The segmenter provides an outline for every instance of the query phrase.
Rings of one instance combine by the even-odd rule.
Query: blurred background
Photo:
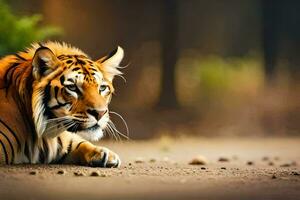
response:
[[[300,1],[294,0],[185,0],[84,0],[63,1],[59,0],[0,0],[0,56],[21,50],[34,41],[57,40],[66,42],[80,48],[96,60],[109,52],[119,45],[125,49],[125,58],[121,66],[129,66],[123,70],[126,82],[119,78],[114,81],[116,92],[111,105],[111,109],[121,114],[128,123],[131,139],[144,139],[167,135],[176,137],[184,135],[193,136],[291,136],[300,135],[300,86],[299,82],[300,48]],[[114,121],[121,132],[126,133],[126,129],[120,118],[113,116]]]

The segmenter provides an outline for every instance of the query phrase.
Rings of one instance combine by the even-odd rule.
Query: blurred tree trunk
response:
[[[157,106],[163,109],[173,109],[178,107],[178,103],[176,93],[175,70],[176,64],[178,57],[178,22],[179,24],[178,17],[178,0],[162,0],[163,7],[162,12],[161,42],[162,48],[162,69],[161,84],[159,100]]]
[[[264,50],[265,70],[266,77],[269,82],[273,79],[276,71],[276,67],[280,58],[283,58],[289,62],[285,67],[286,67],[289,72],[291,76],[292,80],[296,80],[299,74],[300,58],[299,60],[300,44],[300,16],[299,12],[300,8],[300,1],[294,0],[262,0],[263,31],[263,46]]]
[[[277,0],[272,1],[268,0],[262,0],[262,17],[263,31],[262,35],[263,41],[264,59],[265,73],[267,80],[268,81],[272,80],[275,72],[275,66],[277,61],[278,53],[278,47],[280,31],[279,20],[280,22],[280,15],[279,17],[280,11],[280,5]]]

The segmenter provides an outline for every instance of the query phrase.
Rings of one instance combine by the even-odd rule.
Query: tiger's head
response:
[[[106,127],[109,121],[109,111],[108,106],[111,100],[114,89],[112,83],[114,76],[122,74],[118,69],[123,56],[123,50],[120,46],[114,51],[108,55],[94,62],[84,54],[62,54],[58,55],[49,48],[42,46],[35,51],[32,61],[32,73],[34,78],[32,96],[32,102],[33,118],[36,130],[39,136],[55,136],[66,130],[78,134],[88,140],[99,140],[103,135],[103,131]]]

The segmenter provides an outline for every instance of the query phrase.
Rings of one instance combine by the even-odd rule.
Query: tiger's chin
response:
[[[87,140],[92,141],[96,141],[100,140],[103,136],[103,132],[100,126],[100,125],[97,124],[93,126],[86,129],[76,130],[78,131],[74,132],[76,134]],[[71,130],[70,132],[72,132]]]

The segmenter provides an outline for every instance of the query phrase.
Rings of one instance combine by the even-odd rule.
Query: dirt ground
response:
[[[145,141],[101,142],[102,146],[107,146],[120,154],[123,162],[120,169],[106,169],[75,166],[51,165],[30,165],[4,166],[0,167],[0,199],[41,199],[45,200],[76,199],[159,199],[270,199],[300,199],[300,138],[237,138],[233,139],[219,138],[182,138],[174,140],[167,137],[157,140]],[[190,160],[199,155],[204,156],[208,162],[204,165],[189,165]]]

